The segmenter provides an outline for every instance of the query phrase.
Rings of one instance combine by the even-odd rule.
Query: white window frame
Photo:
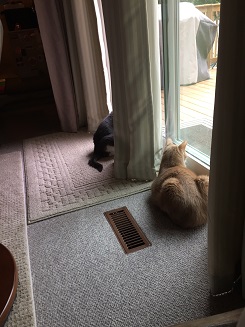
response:
[[[162,32],[163,38],[163,51],[164,73],[164,101],[165,113],[166,137],[171,137],[176,144],[180,144],[181,142],[178,137],[178,132],[180,129],[180,116],[179,112],[180,102],[179,64],[179,0],[161,0],[162,14],[162,24],[163,28]],[[187,167],[199,175],[202,174],[209,175],[209,168],[210,158],[187,144],[186,151],[188,155],[187,163]]]

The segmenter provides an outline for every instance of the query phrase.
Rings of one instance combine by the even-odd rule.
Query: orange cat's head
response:
[[[186,151],[185,151],[187,143],[187,141],[183,141],[180,145],[175,145],[170,137],[166,141],[165,148],[163,154],[161,165],[161,167],[171,167],[181,165],[181,166],[185,166],[185,161],[187,157]]]

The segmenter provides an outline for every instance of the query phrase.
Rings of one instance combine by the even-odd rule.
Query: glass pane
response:
[[[218,31],[220,4],[204,4],[195,6],[192,2],[179,2],[179,72],[180,92],[179,96],[180,102],[178,115],[180,119],[178,126],[178,139],[188,141],[188,151],[193,154],[209,165],[209,160],[211,148],[211,144],[214,102],[217,65],[217,58]]]
[[[166,136],[171,138],[177,143],[187,140],[188,144],[187,151],[205,165],[209,165],[210,157],[212,130],[215,90],[218,52],[218,30],[219,22],[220,4],[213,0],[213,4],[194,5],[194,3],[205,3],[205,0],[193,0],[189,2],[184,2],[177,0],[161,0],[162,20],[163,52],[163,67],[164,85],[162,91],[162,99],[164,99],[164,114],[166,130]]]

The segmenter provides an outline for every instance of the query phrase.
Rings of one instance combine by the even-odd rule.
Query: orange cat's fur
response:
[[[152,199],[157,206],[168,215],[171,220],[178,225],[184,228],[191,228],[203,225],[207,222],[207,211],[208,193],[209,177],[204,175],[198,176],[185,166],[185,161],[187,157],[185,150],[187,144],[186,140],[178,146],[174,144],[171,139],[167,139],[160,167],[159,174],[153,182],[151,187],[152,195]]]

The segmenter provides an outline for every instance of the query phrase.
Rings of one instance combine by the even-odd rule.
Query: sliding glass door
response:
[[[178,0],[162,0],[161,6],[162,12],[163,58],[164,84],[163,90],[164,94],[164,104],[165,116],[166,136],[172,138],[177,144],[184,140],[188,140],[189,165],[197,164],[199,172],[202,167],[209,169],[211,142],[215,89],[217,62],[217,48],[218,26],[219,4],[202,5],[196,6],[190,2],[181,2]]]

